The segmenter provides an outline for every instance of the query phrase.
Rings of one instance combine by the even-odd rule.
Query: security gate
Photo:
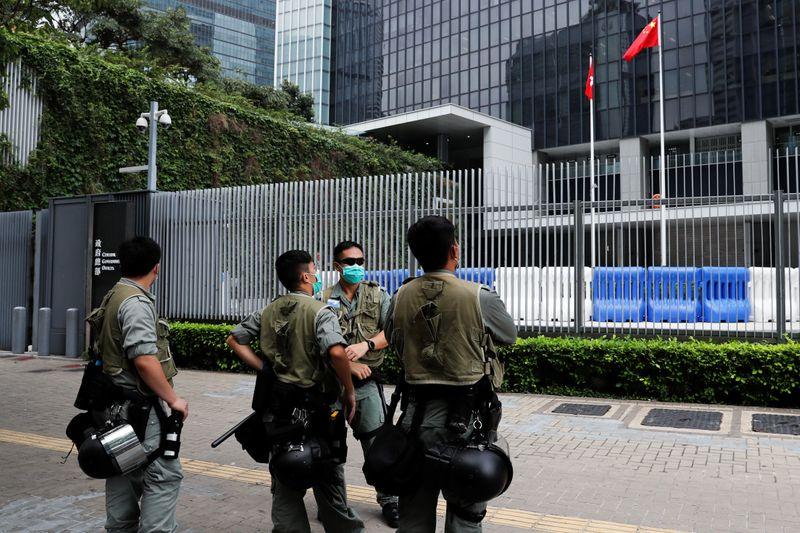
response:
[[[32,211],[0,212],[0,349],[11,349],[11,339],[12,311],[15,306],[28,307],[29,292],[31,276],[30,269],[31,246],[33,215]]]

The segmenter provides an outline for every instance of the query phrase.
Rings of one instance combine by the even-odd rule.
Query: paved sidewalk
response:
[[[532,531],[651,531],[657,528],[685,531],[800,531],[800,437],[752,433],[752,413],[799,415],[800,411],[749,409],[736,407],[663,404],[527,395],[502,395],[506,413],[500,431],[508,437],[514,457],[515,479],[509,491],[493,502],[483,529],[491,532]],[[103,483],[83,476],[73,456],[62,466],[60,460],[68,446],[63,427],[77,411],[71,406],[81,377],[79,362],[58,358],[0,357],[0,389],[3,398],[0,413],[0,531],[85,531],[103,528]],[[267,468],[250,460],[233,439],[213,451],[208,443],[248,413],[253,376],[185,371],[176,378],[177,389],[189,399],[191,415],[183,435],[182,454],[186,476],[180,500],[179,521],[183,531],[270,531]],[[346,474],[351,502],[367,523],[367,531],[389,531],[380,520],[380,511],[361,473],[362,458],[359,446],[352,439]],[[678,424],[710,424],[719,430],[656,428],[653,409],[680,409]],[[566,408],[562,404],[578,404],[582,412],[595,411],[592,416],[552,413]],[[712,412],[697,420],[685,414],[703,410]],[[312,497],[306,497],[310,516],[316,516]],[[313,531],[323,531],[319,524],[312,520]]]

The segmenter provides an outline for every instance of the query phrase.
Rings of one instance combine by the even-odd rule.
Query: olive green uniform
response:
[[[497,294],[486,287],[458,279],[448,270],[430,272],[405,284],[395,295],[386,328],[391,333],[390,343],[397,351],[403,363],[406,381],[412,386],[438,385],[467,386],[474,384],[489,374],[496,388],[502,381],[502,366],[496,358],[487,366],[484,351],[494,351],[494,344],[510,344],[516,340],[516,328],[502,301]],[[402,533],[433,533],[436,528],[436,508],[440,488],[434,480],[426,479],[417,491],[408,496],[402,496],[399,501],[400,523],[398,531]],[[443,399],[432,399],[426,402],[418,435],[425,446],[469,437],[469,432],[465,435],[454,435],[447,429],[448,403]],[[479,532],[487,501],[464,507],[456,507],[448,502],[445,522],[445,532]],[[404,414],[404,427],[409,431],[416,404],[412,401]]]
[[[275,300],[265,308],[247,317],[231,333],[237,343],[245,345],[258,338],[267,365],[271,364],[278,380],[304,388],[324,385],[335,379],[328,363],[328,350],[337,344],[346,345],[337,319],[330,308],[305,293],[293,292]],[[341,533],[360,532],[364,530],[364,524],[355,512],[347,504],[343,465],[330,466],[320,482],[314,485],[313,492],[318,506],[319,516],[327,533]],[[272,511],[273,531],[279,533],[310,533],[310,524],[303,500],[306,491],[293,489],[272,478]]]
[[[351,344],[361,343],[376,336],[382,331],[390,310],[391,298],[387,292],[376,283],[371,281],[365,281],[358,284],[356,291],[351,302],[339,283],[323,291],[320,296],[322,302],[330,306],[337,314],[345,339]],[[356,412],[351,426],[355,437],[360,443],[365,457],[374,440],[375,434],[383,425],[386,409],[381,387],[375,380],[371,379],[356,386]],[[359,361],[374,370],[378,369],[384,361],[385,350],[368,351]],[[397,501],[397,497],[378,492],[377,501],[381,507]]]
[[[146,395],[153,395],[136,372],[132,359],[144,355],[156,355],[170,384],[177,371],[168,346],[168,324],[158,318],[155,308],[155,298],[151,293],[131,280],[123,278],[109,292],[95,313],[103,316],[101,329],[95,340],[95,351],[102,355],[104,372],[112,376],[115,383],[123,388],[136,389]],[[106,479],[106,505],[107,519],[105,527],[108,531],[133,532],[171,532],[177,530],[175,514],[180,485],[183,478],[180,460],[160,457],[151,463],[128,474]],[[161,436],[161,429],[155,410],[151,408],[142,446],[147,454],[159,447]]]

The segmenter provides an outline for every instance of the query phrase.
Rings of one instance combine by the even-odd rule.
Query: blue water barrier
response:
[[[494,289],[495,285],[496,272],[494,268],[482,267],[472,267],[470,268],[460,268],[456,269],[455,275],[461,279],[482,284]]]
[[[593,271],[593,281],[592,288],[593,304],[592,317],[593,321],[610,322],[639,322],[645,320],[646,308],[646,270],[642,267],[595,267]]]
[[[674,323],[699,321],[701,314],[701,298],[700,294],[701,276],[701,269],[692,267],[648,267],[647,272],[647,293],[648,297],[647,320],[653,322],[669,322]]]
[[[747,268],[741,267],[702,267],[701,272],[702,294],[701,319],[706,322],[749,322],[751,306],[748,292],[749,272]]]
[[[395,269],[393,270],[378,270],[366,271],[365,275],[365,279],[379,283],[392,296],[399,288],[402,285],[403,281],[409,277],[409,269]]]

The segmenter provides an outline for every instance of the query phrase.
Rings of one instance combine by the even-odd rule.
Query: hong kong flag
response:
[[[584,94],[589,100],[593,100],[594,84],[594,80],[595,72],[592,55],[589,59],[589,68],[587,77],[586,81]]]
[[[659,37],[660,33],[658,25],[659,25],[659,17],[656,17],[649,23],[645,27],[622,56],[628,63],[645,48],[655,47],[659,45]]]

